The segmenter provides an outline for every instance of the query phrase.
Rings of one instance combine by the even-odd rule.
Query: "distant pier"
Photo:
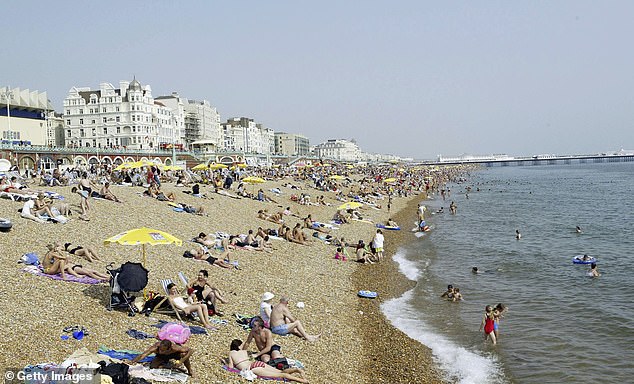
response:
[[[634,154],[625,154],[621,155],[576,155],[554,156],[544,156],[518,157],[494,159],[472,159],[422,162],[419,164],[426,165],[449,165],[472,164],[479,164],[487,167],[526,166],[560,165],[581,164],[606,163],[634,162]]]

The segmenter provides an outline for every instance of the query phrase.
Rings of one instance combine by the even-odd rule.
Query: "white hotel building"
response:
[[[149,84],[143,87],[135,78],[132,82],[121,81],[118,89],[108,83],[101,83],[99,90],[81,87],[73,87],[64,101],[65,138],[65,145],[72,147],[123,147],[133,149],[154,149],[173,143],[182,144],[184,122],[181,114],[174,114],[171,109],[153,98]]]
[[[224,142],[224,148],[228,151],[241,151],[248,153],[264,154],[268,155],[274,152],[275,145],[274,138],[274,130],[265,127],[261,124],[255,123],[253,119],[243,117],[229,119],[221,125],[223,130]]]
[[[317,145],[314,150],[317,157],[324,159],[331,159],[339,161],[347,161],[351,162],[360,160],[362,158],[362,154],[358,146],[355,142],[341,139],[330,139],[325,142]]]

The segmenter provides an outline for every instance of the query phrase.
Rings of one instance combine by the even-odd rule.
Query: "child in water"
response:
[[[494,332],[495,324],[495,317],[493,307],[488,304],[485,308],[485,313],[482,320],[480,327],[480,331],[484,330],[484,336],[485,342],[489,337],[495,346],[496,344],[496,336]]]

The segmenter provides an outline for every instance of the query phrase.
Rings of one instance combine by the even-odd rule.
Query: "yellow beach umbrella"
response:
[[[192,168],[192,170],[203,170],[208,169],[208,167],[207,163],[200,163]]]
[[[118,171],[120,171],[126,169],[131,169],[134,163],[127,162],[119,165],[113,170]]]
[[[360,207],[364,205],[358,202],[348,202],[339,206],[337,209],[340,210],[355,209]]]
[[[169,244],[175,244],[179,246],[182,246],[182,241],[174,236],[166,232],[150,228],[142,227],[143,228],[134,229],[126,231],[111,237],[105,240],[104,244],[118,243],[124,245],[142,245],[142,262],[143,266],[146,266],[146,244],[152,245]]]
[[[241,180],[241,181],[246,183],[253,184],[263,183],[266,181],[263,179],[258,177],[250,176]]]
[[[386,183],[391,183],[396,181],[396,178],[386,178],[388,179],[384,179],[383,182]]]
[[[209,165],[209,168],[213,170],[221,169],[223,168],[227,168],[228,166],[224,164],[220,163],[213,163]]]
[[[329,179],[334,180],[340,180],[345,178],[344,176],[338,175],[333,175],[329,177]]]

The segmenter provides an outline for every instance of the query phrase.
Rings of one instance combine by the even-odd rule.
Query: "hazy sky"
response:
[[[219,109],[222,120],[237,116],[250,117],[274,130],[306,134],[314,145],[329,138],[355,138],[363,151],[427,158],[443,155],[506,153],[510,155],[588,153],[634,147],[634,1],[262,1],[24,1],[4,1],[0,15],[1,38],[0,84],[46,91],[58,112],[71,86],[98,88],[100,82],[118,83],[136,77],[143,85],[150,84],[155,97],[177,91],[183,97],[208,100]]]

